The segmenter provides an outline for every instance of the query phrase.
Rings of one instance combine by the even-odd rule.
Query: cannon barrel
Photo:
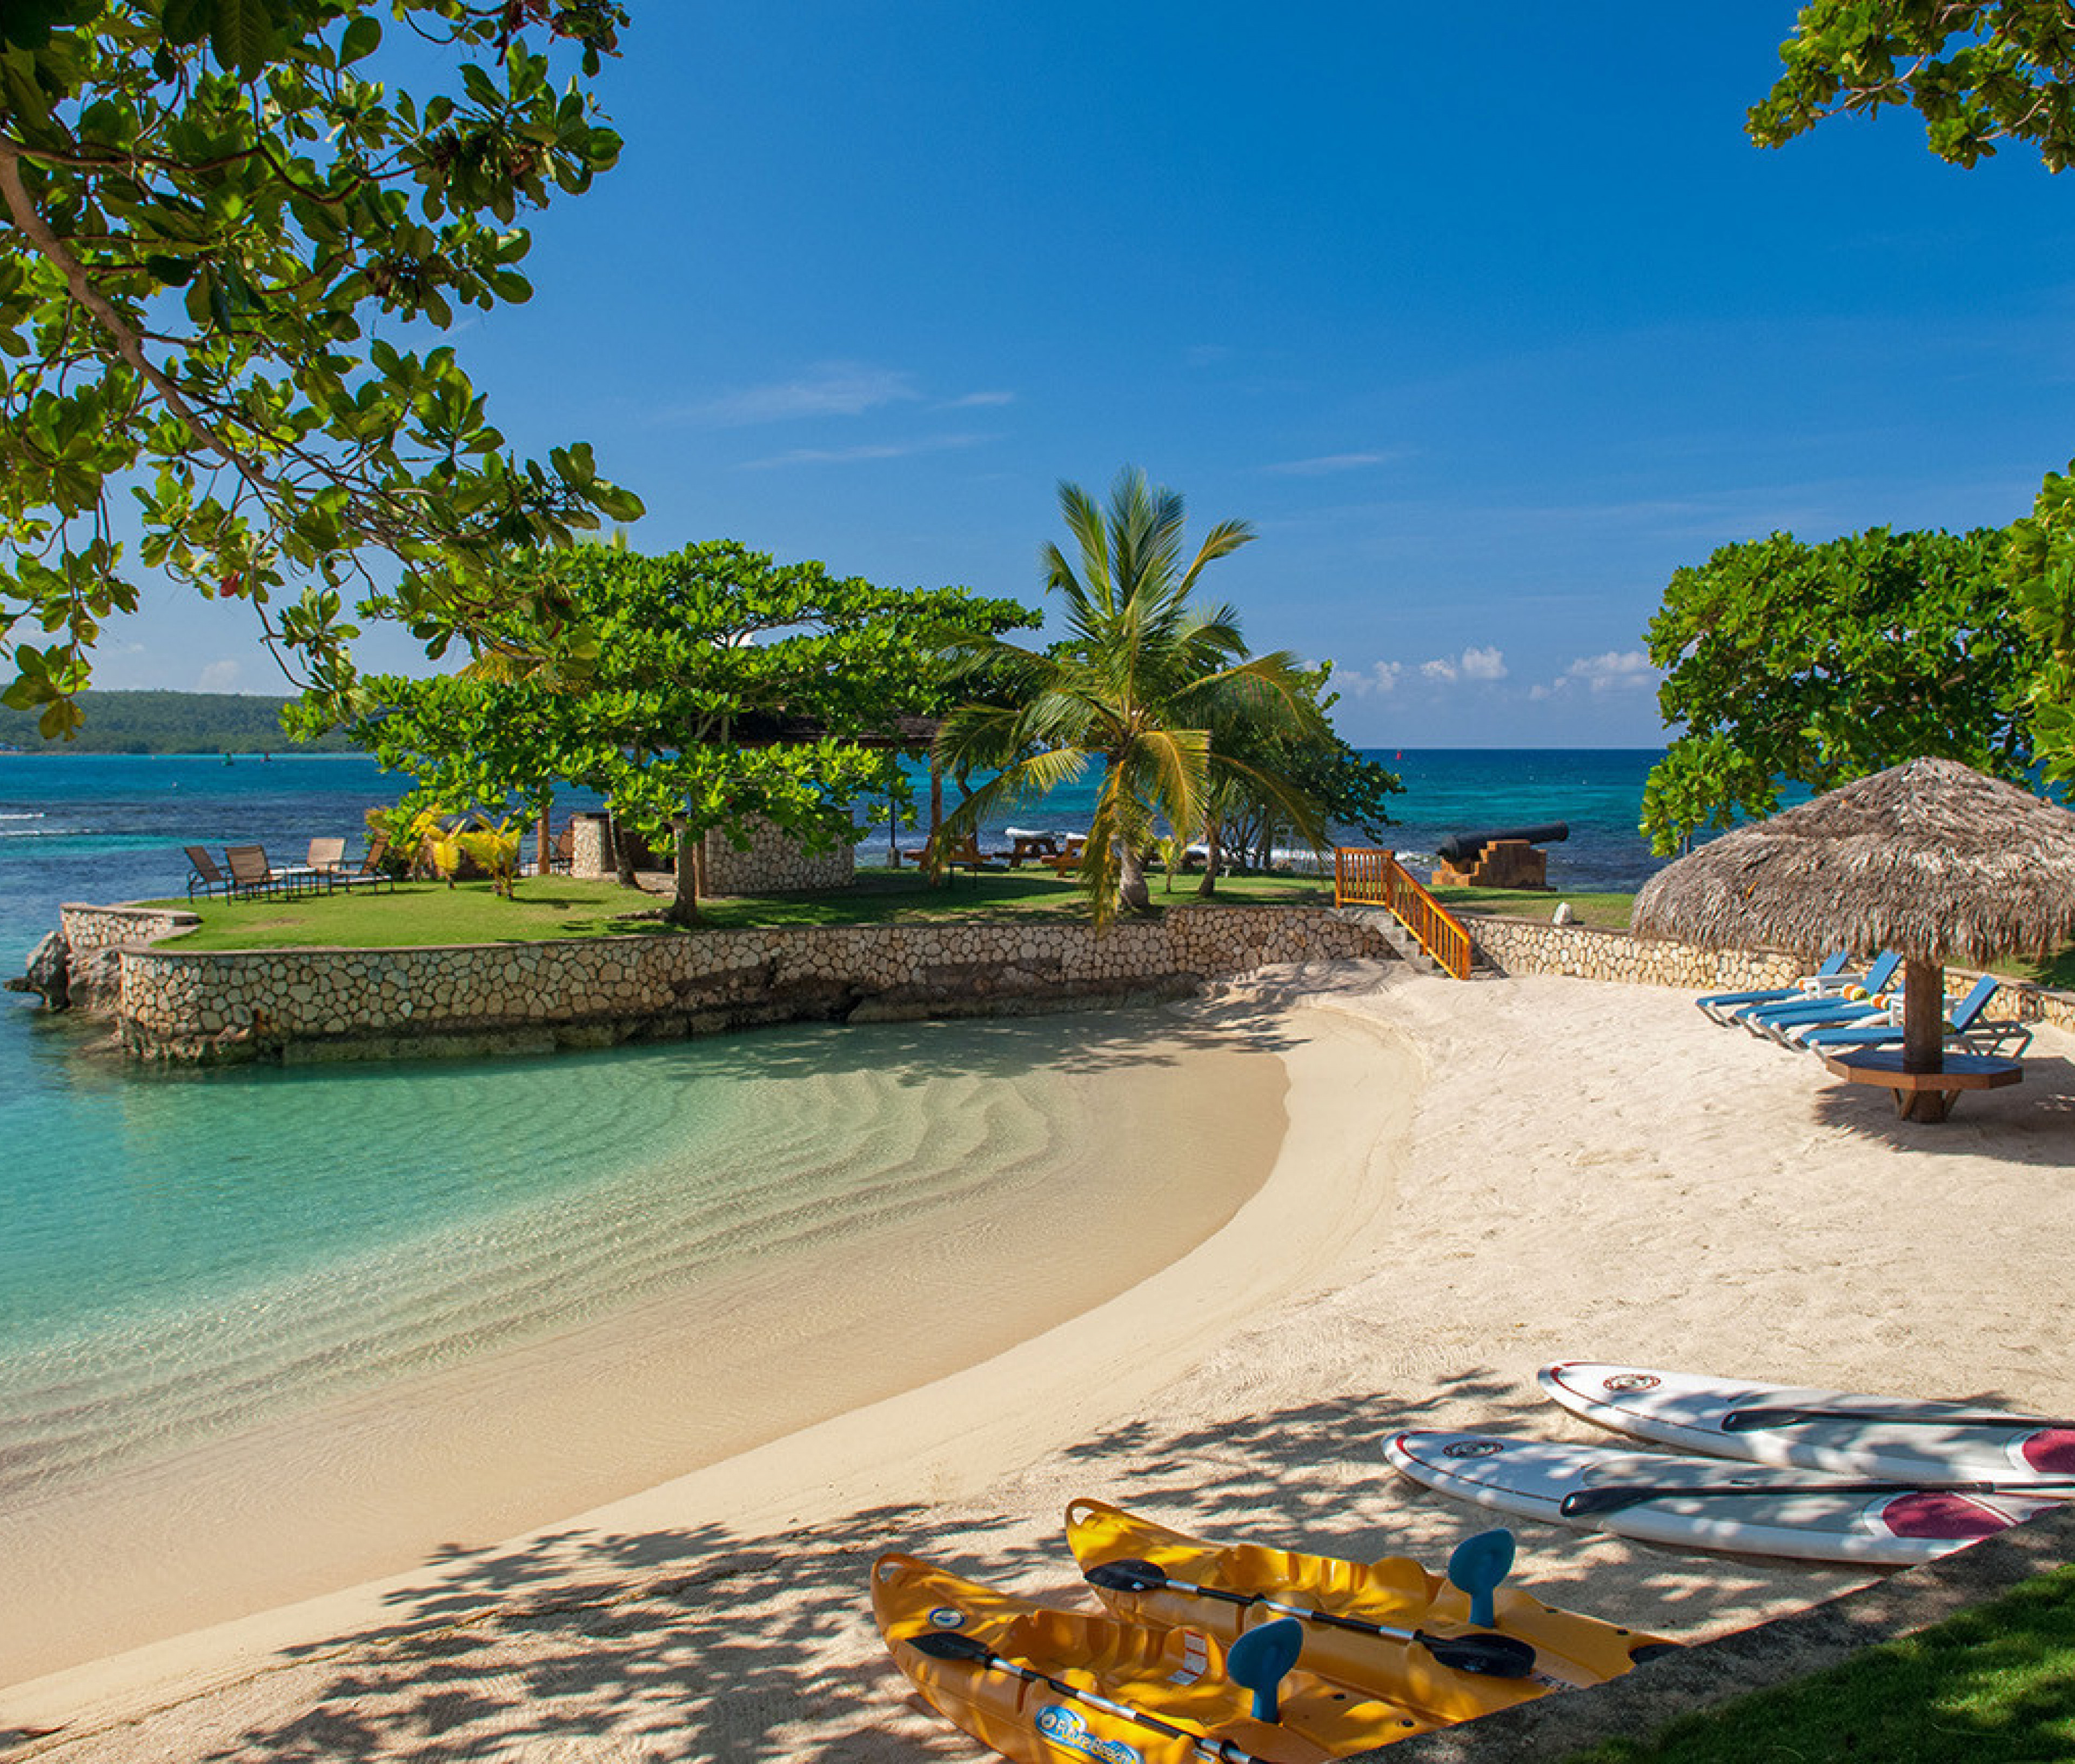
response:
[[[1452,834],[1440,842],[1435,850],[1441,858],[1453,865],[1474,862],[1483,846],[1500,840],[1520,840],[1537,846],[1566,841],[1568,836],[1568,823],[1554,822],[1518,828]]]

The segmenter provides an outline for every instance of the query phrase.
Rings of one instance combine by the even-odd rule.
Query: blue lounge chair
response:
[[[1855,990],[1866,996],[1862,1000],[1839,996],[1756,1007],[1738,1012],[1735,1019],[1755,1033],[1785,1041],[1787,1030],[1820,1025],[1855,1021],[1877,1014],[1886,1007],[1871,1000],[1891,986],[1901,966],[1901,957],[1894,952],[1884,952],[1858,981]]]
[[[1944,1023],[1943,1040],[1972,1053],[2022,1054],[2032,1040],[2030,1026],[2015,1020],[1983,1021],[1981,1014],[2000,987],[1994,977],[1983,976],[1952,1011]],[[1840,1025],[1810,1030],[1801,1037],[1802,1045],[1820,1054],[1841,1048],[1901,1046],[1906,1033],[1899,1020]],[[1899,1007],[1885,1015],[1899,1020]]]
[[[1831,954],[1809,979],[1792,987],[1705,995],[1696,1000],[1696,1006],[1713,1020],[1726,1025],[1737,1010],[1764,1004],[1805,1000],[1812,996],[1812,983],[1821,983],[1841,977],[1849,952],[1841,949]]]

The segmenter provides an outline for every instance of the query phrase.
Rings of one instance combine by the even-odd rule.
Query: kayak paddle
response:
[[[1448,1637],[1354,1618],[1287,1603],[1264,1594],[1230,1591],[1181,1580],[1146,1559],[1125,1559],[1087,1568],[1084,1578],[1098,1588],[1133,1592],[1167,1588],[1243,1607],[1258,1605],[1304,1621],[1423,1646],[1438,1663],[1459,1671],[1504,1678],[1524,1678],[1532,1675],[1536,1660],[1532,1646],[1516,1638],[1497,1634]]]

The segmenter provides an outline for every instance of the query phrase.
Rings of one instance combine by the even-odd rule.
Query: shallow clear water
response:
[[[1172,1023],[1149,1013],[1087,1013],[1001,1023],[799,1028],[660,1047],[513,1061],[152,1075],[79,1061],[52,1035],[34,1038],[39,1094],[0,1104],[0,1142],[19,1147],[38,1137],[23,1111],[60,1106],[71,1135],[63,1157],[10,1157],[0,1225],[0,1506],[323,1401],[524,1343],[756,1265],[782,1280],[789,1257],[992,1190],[1024,1189],[1042,1207],[1051,1171],[1086,1163],[1090,1079],[1174,1046]],[[1187,1122],[1138,1122],[1136,1128],[1183,1149]]]

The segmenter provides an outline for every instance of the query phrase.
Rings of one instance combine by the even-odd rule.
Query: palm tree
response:
[[[954,771],[998,770],[946,820],[940,838],[954,842],[975,830],[983,817],[1038,797],[1099,764],[1103,775],[1079,872],[1099,928],[1108,925],[1120,903],[1137,911],[1150,907],[1142,861],[1162,818],[1178,834],[1203,828],[1213,769],[1240,771],[1307,836],[1316,838],[1319,818],[1314,803],[1282,780],[1218,751],[1215,732],[1238,721],[1277,720],[1298,735],[1325,736],[1323,721],[1295,659],[1286,652],[1249,658],[1232,607],[1192,607],[1190,598],[1205,567],[1256,536],[1245,522],[1219,523],[1185,565],[1183,499],[1128,467],[1116,478],[1106,511],[1077,485],[1060,484],[1059,506],[1078,550],[1078,567],[1056,544],[1044,549],[1047,591],[1063,598],[1068,636],[1041,652],[991,637],[965,647],[962,665],[992,682],[996,702],[964,705],[946,718],[937,739],[937,758]]]

